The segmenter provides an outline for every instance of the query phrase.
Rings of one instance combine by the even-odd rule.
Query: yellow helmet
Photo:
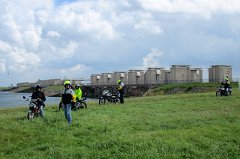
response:
[[[121,80],[118,80],[117,83],[120,84],[121,82]]]
[[[70,81],[67,80],[64,82],[64,86],[68,84],[71,85]]]

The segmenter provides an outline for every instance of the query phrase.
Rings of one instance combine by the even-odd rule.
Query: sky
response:
[[[40,0],[14,0],[8,1],[4,0],[0,0],[0,86],[8,86],[23,82],[36,82],[37,80],[58,79],[90,79],[91,74],[104,73],[112,73],[116,71],[127,71],[137,69],[141,69],[145,70],[150,67],[161,67],[168,70],[171,65],[188,65],[192,68],[198,67],[203,68],[204,79],[208,78],[208,69],[212,65],[231,65],[233,70],[233,78],[240,78],[240,0]]]

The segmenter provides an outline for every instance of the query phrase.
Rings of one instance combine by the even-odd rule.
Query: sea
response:
[[[28,99],[30,99],[31,93],[14,93],[10,92],[0,91],[0,108],[5,107],[15,107],[24,106],[28,106],[29,102],[29,101],[25,100]],[[60,97],[46,97],[45,105],[53,105],[57,104],[58,105],[60,101]],[[23,99],[23,98],[24,95],[27,98],[25,99]]]

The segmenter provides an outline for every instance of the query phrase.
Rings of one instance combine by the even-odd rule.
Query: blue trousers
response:
[[[69,124],[71,124],[72,120],[71,111],[72,104],[65,104],[67,105],[64,104],[63,106],[65,118],[66,118]]]
[[[44,117],[44,113],[43,106],[40,106],[40,116],[43,117]]]

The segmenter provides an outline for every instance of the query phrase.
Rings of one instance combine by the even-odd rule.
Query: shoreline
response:
[[[13,88],[8,88],[0,90],[0,92],[4,92],[19,93],[33,93],[35,89],[31,87],[11,87]],[[61,91],[44,90],[43,90],[42,90],[45,94],[45,96],[50,97],[60,97]]]

